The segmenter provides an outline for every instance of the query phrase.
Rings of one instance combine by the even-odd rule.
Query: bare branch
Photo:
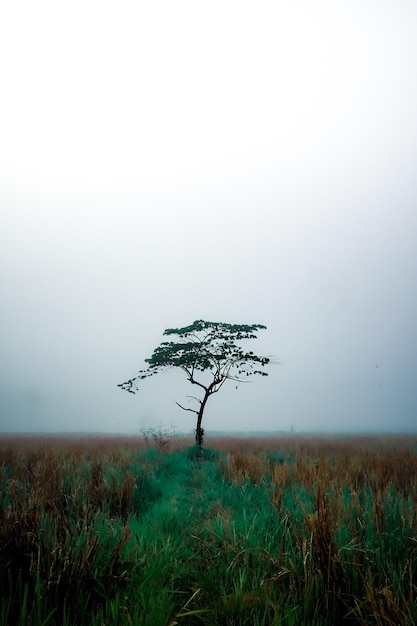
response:
[[[198,414],[199,412],[197,410],[189,408],[183,407],[180,403],[176,402],[177,405],[182,409],[186,411],[188,411]]]
[[[192,399],[196,401],[200,404],[201,404],[201,400],[195,396],[185,396],[188,398]]]
[[[204,389],[205,390],[207,390],[207,387],[203,384],[198,381],[195,380],[194,377],[189,378],[189,379],[191,383],[196,385]]]

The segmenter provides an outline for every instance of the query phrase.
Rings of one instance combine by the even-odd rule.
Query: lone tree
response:
[[[257,374],[267,376],[266,372],[257,368],[266,366],[271,360],[267,357],[261,357],[246,351],[236,344],[237,341],[257,338],[256,331],[267,328],[260,324],[245,325],[241,324],[236,325],[198,320],[189,326],[175,329],[166,329],[163,334],[168,337],[174,335],[179,338],[174,341],[164,341],[154,351],[153,355],[144,361],[148,364],[147,369],[139,371],[133,378],[117,386],[134,394],[137,389],[140,381],[160,372],[162,369],[176,367],[182,369],[190,383],[203,389],[202,399],[191,396],[199,404],[197,409],[186,408],[177,402],[178,407],[197,414],[197,420],[195,433],[196,443],[201,449],[203,443],[204,431],[201,425],[204,411],[209,397],[220,390],[226,380],[243,382],[246,377]]]

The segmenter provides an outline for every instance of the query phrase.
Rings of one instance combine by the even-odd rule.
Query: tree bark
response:
[[[211,393],[210,388],[205,388],[205,393],[202,401],[201,402],[199,410],[197,416],[196,435],[196,445],[201,449],[203,444],[204,430],[201,426],[203,414],[205,407],[207,401]]]

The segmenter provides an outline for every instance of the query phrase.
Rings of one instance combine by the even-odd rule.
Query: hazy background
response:
[[[195,417],[174,405],[195,391],[175,370],[145,381],[141,392],[133,397],[116,386],[134,375],[161,340],[164,328],[187,325],[200,318],[235,323],[264,323],[268,328],[250,346],[256,353],[274,355],[281,363],[269,368],[270,378],[255,378],[251,385],[225,387],[208,403],[204,427],[209,430],[241,430],[416,431],[417,421],[417,79],[417,4],[410,0],[295,1],[251,2],[240,1],[58,2],[4,2],[0,10],[0,204],[1,314],[0,431],[79,431],[136,432],[142,427],[172,425],[191,433]]]

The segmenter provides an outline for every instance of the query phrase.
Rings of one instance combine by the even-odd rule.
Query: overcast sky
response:
[[[96,431],[136,433],[142,427],[171,426],[189,433],[195,427],[193,415],[175,406],[194,391],[179,372],[170,371],[148,380],[135,396],[122,391],[116,385],[136,374],[161,340],[164,328],[188,325],[196,319],[267,325],[250,349],[277,358],[268,378],[254,378],[252,384],[226,387],[207,404],[205,430],[386,431],[417,431],[417,4],[411,0],[294,0],[266,2],[220,1],[56,2],[4,2],[0,10],[0,264],[1,292],[0,431]]]

